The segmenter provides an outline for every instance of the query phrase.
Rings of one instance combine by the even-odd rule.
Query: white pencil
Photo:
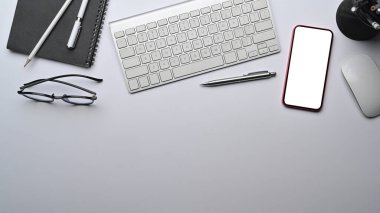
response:
[[[24,67],[28,66],[27,65],[33,58],[39,50],[47,38],[50,34],[53,29],[64,13],[72,1],[73,0],[66,0],[66,1],[60,10],[51,23],[36,45],[28,57]]]

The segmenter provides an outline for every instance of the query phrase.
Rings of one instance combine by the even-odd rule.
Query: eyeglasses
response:
[[[20,91],[16,92],[19,94],[25,96],[25,97],[36,101],[48,103],[52,103],[56,99],[60,99],[68,103],[75,105],[92,105],[97,98],[96,93],[92,91],[76,85],[56,79],[70,77],[80,77],[89,79],[95,81],[99,83],[104,80],[88,76],[76,74],[71,74],[69,75],[63,75],[49,78],[45,79],[40,79],[27,83],[20,87]],[[56,96],[53,94],[50,95],[48,94],[33,92],[25,92],[24,90],[28,88],[49,81],[54,82],[70,86],[92,94],[91,96],[69,95],[65,94],[61,96]]]

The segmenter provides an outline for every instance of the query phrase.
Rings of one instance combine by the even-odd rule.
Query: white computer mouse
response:
[[[362,54],[354,57],[348,60],[342,67],[342,72],[352,91],[361,109],[365,116],[372,118],[380,115],[380,71],[378,67],[370,57],[366,55]]]

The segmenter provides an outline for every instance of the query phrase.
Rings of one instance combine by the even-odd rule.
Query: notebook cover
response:
[[[79,66],[88,68],[93,64],[99,38],[107,6],[108,0],[89,0],[87,8],[83,19],[82,30],[76,45],[75,49],[71,50],[67,48],[67,43],[69,38],[81,4],[82,0],[73,0],[43,45],[36,56],[39,57]],[[65,2],[67,0],[18,0],[13,22],[7,46],[10,50],[28,55],[33,49],[54,18]]]

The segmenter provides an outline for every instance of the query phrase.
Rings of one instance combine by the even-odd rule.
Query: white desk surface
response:
[[[378,213],[380,209],[380,118],[368,119],[362,115],[340,71],[340,66],[347,58],[360,53],[368,54],[380,65],[380,38],[366,42],[355,42],[344,37],[336,27],[335,14],[340,1],[270,0],[283,51],[276,55],[195,77],[166,86],[133,95],[128,94],[112,43],[107,22],[175,3],[181,0],[111,1],[95,64],[90,70],[36,58],[27,69],[23,68],[26,56],[10,52],[6,46],[17,0],[2,2],[0,10],[0,44],[1,78],[0,89],[2,96],[0,112],[0,213],[41,213],[45,212],[80,213],[126,212],[131,213],[184,213],[189,212],[246,213],[250,212],[281,213],[340,213]],[[285,108],[281,101],[292,28],[299,23],[333,29],[335,36],[323,110],[319,114]],[[97,92],[99,98],[92,107],[75,107],[58,101],[53,104],[35,103],[15,94],[20,85],[31,80],[69,73],[85,74],[104,78],[104,82],[100,84],[79,80],[74,81]],[[269,68],[279,74],[273,79],[216,88],[203,88],[198,85],[207,80],[245,73]]]

